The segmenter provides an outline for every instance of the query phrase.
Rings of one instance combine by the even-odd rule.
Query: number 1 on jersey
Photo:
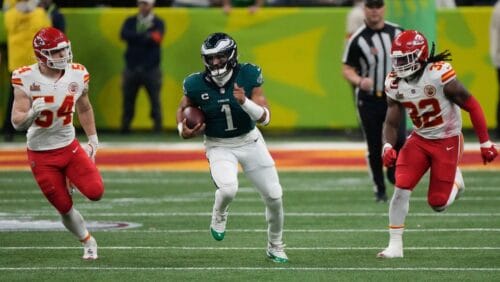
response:
[[[238,129],[234,127],[233,118],[232,119],[231,109],[229,104],[223,104],[221,108],[221,112],[224,112],[226,119],[226,123],[227,127],[226,127],[225,131],[232,131]]]

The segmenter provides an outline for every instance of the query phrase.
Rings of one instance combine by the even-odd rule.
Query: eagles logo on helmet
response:
[[[207,73],[215,80],[224,80],[224,78],[232,73],[231,71],[235,68],[238,63],[237,60],[237,46],[235,41],[229,35],[219,32],[218,33],[214,33],[208,36],[201,46],[201,53]]]
[[[417,31],[413,30],[408,30],[402,32],[395,37],[392,44],[391,52],[391,56],[393,68],[397,75],[399,77],[403,78],[408,77],[420,70],[425,64],[429,56],[428,43],[424,35]]]
[[[64,33],[57,29],[52,27],[48,27],[42,29],[36,33],[33,39],[33,48],[38,61],[54,69],[65,69],[68,64],[72,62],[72,54],[70,42]]]

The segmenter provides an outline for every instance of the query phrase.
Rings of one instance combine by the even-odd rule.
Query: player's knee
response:
[[[268,208],[271,210],[277,210],[281,209],[282,205],[282,198],[280,197],[278,198],[265,198],[264,200],[267,208]]]
[[[219,193],[226,199],[234,199],[236,195],[238,187],[238,183],[236,182],[222,182],[224,183],[219,183],[217,186],[219,190]]]
[[[441,212],[445,210],[447,202],[448,202],[448,196],[442,193],[437,193],[429,195],[428,199],[428,203],[434,211],[439,212]]]
[[[73,205],[72,202],[68,201],[63,201],[54,204],[55,208],[57,209],[60,214],[64,214],[68,213],[71,209]]]
[[[104,193],[104,186],[102,181],[96,181],[98,180],[91,182],[88,184],[90,188],[86,190],[85,196],[90,200],[93,201],[99,201],[102,197]]]

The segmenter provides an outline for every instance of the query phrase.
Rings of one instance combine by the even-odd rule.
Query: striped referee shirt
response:
[[[404,29],[393,23],[385,21],[384,27],[379,30],[374,30],[365,25],[361,27],[352,35],[347,44],[343,56],[343,63],[348,65],[356,69],[357,73],[363,77],[369,77],[373,79],[374,85],[372,92],[367,92],[361,91],[357,88],[358,97],[362,98],[363,95],[373,96],[381,98],[385,97],[384,90],[384,82],[387,75],[392,69],[390,54],[393,38]]]

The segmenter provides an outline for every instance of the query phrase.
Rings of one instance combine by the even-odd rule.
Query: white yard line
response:
[[[384,228],[382,229],[284,229],[284,233],[387,233],[388,229]],[[405,229],[405,233],[421,233],[444,232],[500,232],[500,228],[437,228],[435,229]],[[114,229],[108,229],[106,230],[100,230],[97,232],[113,232],[136,233],[207,233],[208,229],[196,229],[174,230],[170,229],[162,230],[144,230],[128,229],[124,230]],[[263,233],[267,232],[267,229],[232,229],[228,228],[227,231],[233,233]]]
[[[204,247],[200,246],[196,247],[172,246],[99,246],[99,249],[114,250],[208,250],[215,251],[238,250],[262,250],[264,247]],[[307,251],[330,250],[379,250],[384,248],[379,246],[377,247],[286,247],[287,250]],[[440,250],[500,250],[500,247],[430,247],[404,247],[405,250],[425,251]],[[80,249],[83,247],[55,246],[22,246],[20,247],[0,247],[0,250],[59,250]]]
[[[335,271],[340,271],[357,272],[361,271],[368,272],[378,272],[421,271],[454,272],[499,272],[500,268],[469,268],[423,267],[377,267],[373,268],[365,267],[0,267],[0,271],[72,271],[77,270],[100,271],[222,271],[226,270],[239,271]]]
[[[144,213],[139,212],[137,213],[120,212],[102,213],[94,213],[89,211],[85,213],[87,216],[98,217],[176,217],[180,216],[193,217],[197,216],[202,217],[211,216],[211,212],[166,212]],[[387,217],[388,213],[336,213],[292,212],[286,212],[285,217],[381,217],[379,216]],[[499,217],[500,213],[448,213],[412,213],[407,216],[411,217],[493,217]],[[0,217],[25,216],[53,216],[55,212],[45,212],[41,211],[39,212],[17,213],[5,213],[0,212]],[[238,216],[259,217],[263,216],[264,212],[233,212],[229,215]]]

